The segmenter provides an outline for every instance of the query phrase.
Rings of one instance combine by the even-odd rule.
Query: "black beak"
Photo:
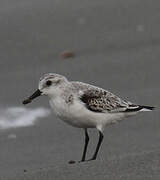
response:
[[[42,92],[38,89],[39,90],[37,90],[29,97],[22,102],[24,105],[32,102],[32,100],[36,98],[41,95]]]

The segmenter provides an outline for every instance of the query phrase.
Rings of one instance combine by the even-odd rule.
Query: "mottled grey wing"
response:
[[[81,101],[85,104],[88,109],[95,112],[107,112],[105,111],[112,112],[125,112],[129,105],[128,102],[122,100],[118,97],[111,93],[102,89],[98,89],[96,90],[92,89],[90,90],[84,91],[84,92],[80,97]]]
[[[72,90],[78,95],[80,99],[85,105],[89,110],[96,112],[105,112],[107,111],[111,113],[114,112],[126,112],[126,113],[139,111],[145,107],[143,106],[137,105],[127,101],[122,100],[122,99],[110,92],[98,87],[88,84],[80,82],[74,82],[73,80],[72,84],[74,88]]]

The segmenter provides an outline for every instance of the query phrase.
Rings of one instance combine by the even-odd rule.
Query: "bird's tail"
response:
[[[150,106],[140,106],[142,105],[138,106],[142,109],[139,111],[151,111],[156,109],[156,107]]]

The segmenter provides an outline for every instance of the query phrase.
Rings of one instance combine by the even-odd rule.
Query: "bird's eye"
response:
[[[52,81],[48,80],[47,82],[46,80],[46,85],[49,86],[52,84]]]

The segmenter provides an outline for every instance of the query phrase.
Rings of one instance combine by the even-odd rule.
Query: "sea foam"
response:
[[[51,113],[50,112],[48,109],[41,107],[33,109],[29,108],[21,107],[11,107],[7,108],[0,108],[0,129],[16,128],[19,127],[31,126],[35,124],[39,119],[47,116]]]

